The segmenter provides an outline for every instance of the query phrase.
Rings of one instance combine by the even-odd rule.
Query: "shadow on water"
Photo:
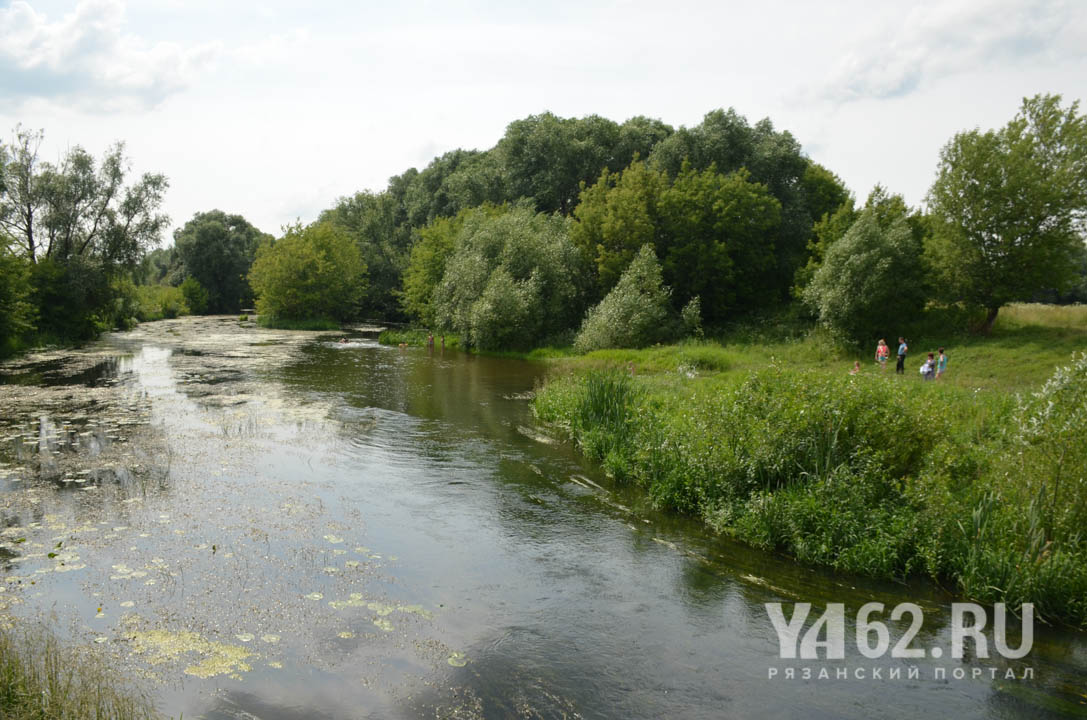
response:
[[[117,378],[120,360],[116,355],[104,358],[88,367],[80,369],[72,369],[67,358],[60,358],[27,365],[17,366],[14,372],[0,372],[0,384],[43,387],[74,386],[99,387],[108,384]]]

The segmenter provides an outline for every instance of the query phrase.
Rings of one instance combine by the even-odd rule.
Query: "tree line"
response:
[[[643,116],[618,123],[601,117],[565,118],[546,113],[514,121],[490,150],[455,150],[390,179],[386,190],[342,197],[310,224],[285,227],[278,238],[261,232],[240,216],[214,210],[197,214],[175,233],[173,247],[153,250],[168,222],[159,212],[167,179],[151,173],[126,184],[127,160],[119,144],[97,161],[77,146],[56,165],[38,161],[41,134],[18,128],[10,145],[0,146],[0,337],[8,343],[31,332],[74,339],[138,319],[188,312],[231,313],[253,305],[270,320],[371,318],[412,322],[461,335],[467,344],[486,349],[522,349],[552,343],[592,347],[656,342],[729,322],[757,310],[789,306],[824,324],[845,340],[863,340],[909,323],[936,306],[976,314],[981,329],[991,328],[1001,305],[1018,300],[1087,301],[1084,224],[1087,211],[1087,125],[1075,102],[1064,108],[1058,95],[1025,98],[1019,112],[1003,129],[958,132],[944,147],[926,208],[909,208],[900,196],[878,186],[861,206],[834,172],[808,159],[794,137],[765,119],[753,124],[733,110],[713,110],[697,126],[677,128]]]

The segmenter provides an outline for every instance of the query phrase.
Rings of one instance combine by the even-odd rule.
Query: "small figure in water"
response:
[[[433,348],[434,346],[434,338],[433,334],[428,334],[427,343],[427,347],[429,348]]]
[[[441,350],[444,351],[445,349],[445,338],[443,334],[440,339],[441,346]]]
[[[346,344],[348,341],[346,337],[341,337],[341,339],[339,341],[340,344]]]

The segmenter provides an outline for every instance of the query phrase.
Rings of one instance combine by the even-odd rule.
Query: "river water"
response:
[[[1029,718],[1087,716],[1087,635],[1036,623],[1033,650],[1023,659],[950,658],[950,597],[931,585],[880,583],[803,568],[715,537],[695,523],[654,512],[637,491],[615,486],[573,448],[534,422],[529,397],[548,369],[544,365],[437,350],[380,346],[365,334],[334,335],[262,330],[231,318],[184,318],[112,335],[82,350],[29,358],[0,368],[3,449],[0,455],[0,558],[4,567],[0,609],[15,623],[45,622],[68,642],[89,646],[150,692],[166,715],[213,718],[855,718],[884,717]],[[846,651],[844,659],[784,660],[765,603],[811,602],[813,619],[831,602],[846,605]],[[912,648],[941,648],[943,659],[864,658],[853,641],[855,611],[868,601],[918,604],[925,616]],[[884,617],[895,640],[910,626]]]

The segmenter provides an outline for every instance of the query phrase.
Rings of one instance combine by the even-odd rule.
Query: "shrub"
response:
[[[651,245],[645,244],[624,272],[616,285],[602,301],[588,312],[574,343],[575,351],[584,352],[607,348],[632,348],[643,347],[663,339],[668,335],[669,303],[670,290],[663,286],[661,267]]]
[[[167,285],[143,285],[136,287],[136,317],[142,322],[173,318],[190,313],[181,288]]]
[[[299,225],[288,228],[284,237],[274,243],[267,243],[261,246],[250,271],[249,279],[257,298],[257,310],[263,322],[275,322],[274,318],[284,320],[298,320],[317,317],[341,321],[357,317],[366,286],[366,268],[356,244],[345,230],[329,222],[319,222],[303,228]]]
[[[802,293],[803,300],[817,312],[820,321],[842,340],[864,341],[883,336],[890,337],[900,334],[904,324],[916,322],[924,307],[925,299],[920,243],[914,236],[904,216],[899,216],[883,227],[874,208],[864,210],[843,237],[828,248],[824,262]]]
[[[0,352],[6,343],[15,339],[33,329],[36,314],[34,306],[29,302],[31,291],[29,265],[23,258],[11,253],[0,245]]]
[[[467,216],[457,237],[455,249],[446,262],[442,280],[434,290],[432,308],[439,327],[459,334],[467,344],[486,350],[531,348],[573,326],[584,311],[588,284],[588,269],[581,256],[568,237],[567,221],[561,217],[534,213],[529,207],[516,207],[500,215],[482,210]]]
[[[186,304],[190,311],[194,314],[202,314],[207,310],[209,301],[209,294],[197,279],[193,276],[189,276],[180,284],[180,289]]]

